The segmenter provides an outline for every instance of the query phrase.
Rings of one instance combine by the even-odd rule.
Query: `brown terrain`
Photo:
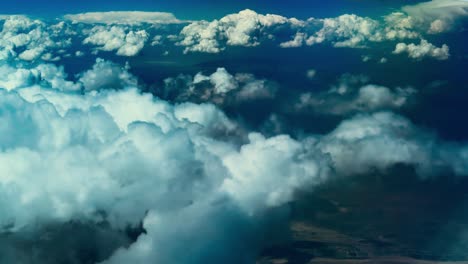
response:
[[[382,264],[397,264],[468,263],[468,180],[449,176],[433,179],[419,179],[410,168],[400,167],[384,175],[363,175],[347,178],[336,179],[309,193],[299,194],[299,200],[292,204],[293,214],[290,226],[291,237],[288,243],[272,246],[264,251],[257,264],[324,264],[328,263],[345,264],[377,263]]]

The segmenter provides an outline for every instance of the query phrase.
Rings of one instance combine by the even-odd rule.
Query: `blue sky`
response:
[[[313,16],[318,17],[334,16],[345,13],[354,13],[362,15],[377,15],[387,13],[390,9],[399,7],[403,5],[421,2],[418,0],[333,0],[321,1],[299,0],[280,1],[280,0],[265,1],[237,0],[239,1],[217,0],[174,0],[170,1],[160,0],[104,0],[100,1],[90,0],[73,1],[53,0],[17,0],[17,1],[2,3],[2,13],[20,13],[41,16],[57,16],[66,13],[74,13],[92,11],[129,10],[162,11],[171,12],[184,19],[211,19],[247,8],[253,9],[262,13],[274,13],[302,18]]]

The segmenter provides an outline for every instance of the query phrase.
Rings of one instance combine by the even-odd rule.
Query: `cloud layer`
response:
[[[309,136],[298,139],[285,135],[269,137],[253,132],[246,133],[247,140],[239,144],[224,140],[219,136],[241,128],[214,105],[186,103],[174,105],[137,90],[132,76],[123,67],[98,59],[92,69],[81,74],[78,83],[67,81],[64,73],[59,80],[47,78],[43,81],[30,81],[37,69],[48,69],[59,73],[63,71],[46,64],[33,68],[4,65],[9,77],[8,89],[1,91],[0,111],[2,120],[0,147],[0,166],[5,173],[0,178],[0,189],[3,213],[0,217],[1,230],[18,234],[48,225],[73,221],[97,223],[107,222],[115,231],[130,226],[137,227],[142,221],[144,231],[130,247],[118,249],[105,263],[136,263],[159,262],[202,263],[212,262],[235,263],[253,263],[260,249],[272,242],[267,237],[281,238],[283,227],[287,224],[285,207],[298,190],[309,189],[330,177],[367,172],[376,169],[383,170],[399,163],[413,165],[423,178],[447,170],[460,175],[468,175],[468,147],[442,141],[433,135],[416,127],[405,118],[388,112],[361,114],[344,121],[328,134]],[[200,74],[193,78],[192,83],[206,82],[212,85],[213,93],[225,93],[238,89],[240,80],[255,80],[233,76],[221,68],[209,76]],[[357,100],[370,100],[369,105],[401,105],[399,94],[392,94],[387,88],[367,85],[359,90]],[[83,95],[75,88],[81,84],[85,90]]]

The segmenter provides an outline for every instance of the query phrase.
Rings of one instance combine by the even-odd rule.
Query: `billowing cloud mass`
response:
[[[402,9],[421,23],[422,23],[429,33],[441,33],[453,29],[453,26],[461,20],[466,20],[468,17],[468,2],[464,0],[434,0],[421,3],[411,6],[407,6]]]
[[[263,79],[257,79],[254,75],[245,73],[240,73],[233,75],[228,72],[225,68],[218,68],[215,72],[207,76],[200,72],[194,76],[180,75],[175,78],[166,78],[164,87],[156,91],[156,94],[164,98],[176,101],[211,102],[217,104],[231,104],[262,99],[270,99],[274,98],[277,90],[277,85],[273,82]]]
[[[344,175],[364,172],[376,168],[382,170],[399,163],[414,165],[421,176],[431,175],[439,171],[448,170],[461,175],[468,174],[468,147],[440,141],[431,134],[415,127],[405,118],[386,112],[359,115],[343,122],[329,134],[294,139],[285,134],[268,138],[258,133],[248,132],[247,141],[239,145],[221,140],[218,136],[240,128],[213,105],[185,103],[174,105],[137,90],[132,76],[110,62],[98,60],[93,68],[79,75],[85,94],[78,93],[61,68],[45,65],[25,69],[11,65],[2,65],[10,79],[1,85],[0,110],[2,121],[0,147],[0,166],[4,172],[0,178],[2,212],[0,219],[2,231],[18,234],[53,224],[82,221],[96,224],[106,222],[116,231],[143,223],[144,231],[130,247],[119,249],[103,263],[203,263],[212,262],[235,263],[253,263],[260,249],[273,240],[265,239],[267,230],[285,224],[282,206],[293,199],[297,190],[311,188],[337,173]],[[192,83],[206,82],[212,85],[213,93],[227,93],[239,88],[239,82],[255,82],[251,76],[233,76],[221,68],[209,76],[199,74],[193,78]],[[404,101],[384,87],[363,86],[355,100],[372,108],[381,105],[400,106]],[[30,78],[43,73],[45,77],[41,82]],[[55,79],[45,73],[56,71]]]
[[[345,75],[341,77],[339,84],[324,92],[318,93],[307,92],[300,95],[294,106],[295,111],[300,111],[325,113],[335,115],[347,115],[359,112],[371,112],[386,109],[398,109],[404,107],[414,96],[416,90],[412,88],[402,88],[398,87],[394,89],[382,86],[370,84],[365,84],[369,80],[364,76]]]
[[[219,20],[215,20],[210,22],[204,21],[200,21],[194,22],[184,27],[180,33],[183,39],[178,44],[186,47],[184,52],[200,52],[217,53],[224,49],[225,45],[236,46],[258,46],[263,39],[272,38],[275,29],[281,26],[300,26],[302,22],[294,18],[287,18],[282,16],[269,14],[263,15],[257,13],[251,10],[244,10],[236,14],[231,14],[224,17]]]
[[[466,2],[462,0],[435,0],[430,2],[405,7],[401,10],[390,13],[380,18],[363,17],[355,14],[344,14],[336,17],[299,19],[273,14],[260,14],[248,9],[210,21],[180,21],[172,13],[128,11],[94,12],[66,15],[56,20],[58,24],[53,24],[49,21],[33,20],[23,16],[5,16],[0,47],[3,47],[1,57],[11,56],[30,61],[40,59],[50,61],[57,61],[77,51],[67,51],[75,41],[94,46],[95,51],[110,51],[122,56],[138,56],[149,40],[150,46],[173,46],[185,53],[219,53],[230,47],[254,47],[267,43],[272,43],[282,48],[294,48],[324,44],[345,48],[367,48],[374,43],[415,40],[426,41],[425,35],[441,33],[453,28],[466,17]]]
[[[412,43],[411,44],[399,43],[397,44],[393,53],[396,54],[407,53],[410,58],[417,59],[421,59],[427,57],[433,58],[439,60],[446,60],[450,57],[449,48],[445,43],[441,47],[437,47],[430,43],[425,40],[421,40],[420,44],[416,44]]]
[[[71,41],[65,28],[63,23],[59,23],[55,25],[50,25],[38,20],[33,20],[25,16],[5,16],[3,19],[3,25],[2,30],[0,33],[0,58],[4,60],[15,57],[25,61],[33,61],[41,58],[44,60],[54,60],[54,58],[60,59],[59,57],[55,57],[50,52],[57,49],[68,47],[71,43]]]
[[[182,22],[176,18],[173,14],[164,12],[152,12],[130,11],[112,11],[110,12],[92,12],[76,14],[69,14],[64,16],[65,19],[76,23],[97,24],[95,23],[110,24],[125,24],[130,25],[144,23],[160,24],[177,23]]]
[[[421,80],[408,65],[408,76],[398,76],[393,69],[403,69],[393,61],[404,60],[412,66],[425,63],[437,65],[461,58],[459,48],[432,35],[456,29],[466,15],[466,0],[433,0],[375,18],[349,14],[328,18],[299,19],[272,14],[260,14],[248,9],[210,21],[181,21],[169,12],[92,12],[42,20],[21,16],[0,16],[0,263],[25,264],[100,263],[104,264],[153,263],[203,264],[208,263],[257,263],[260,252],[269,246],[288,241],[292,202],[302,198],[297,193],[312,192],[320,185],[335,178],[382,172],[402,164],[412,167],[421,180],[446,174],[468,177],[468,143],[445,136],[415,114],[408,118],[402,115],[437,91],[437,83],[457,83],[459,61],[444,70],[454,75]],[[264,54],[242,52],[242,48],[253,48],[269,42]],[[429,92],[421,90],[427,82],[433,84]],[[445,104],[436,110],[443,117]],[[286,129],[268,128],[269,123]]]
[[[128,63],[125,67],[121,67],[120,65],[98,58],[92,69],[86,71],[79,75],[79,82],[82,84],[85,91],[89,91],[105,89],[121,89],[131,87],[137,87],[138,83],[137,78],[128,72],[129,68]]]
[[[116,51],[116,54],[122,56],[134,56],[138,54],[144,46],[148,38],[148,33],[144,30],[132,31],[134,30],[127,30],[124,28],[116,26],[107,27],[105,26],[96,26],[90,30],[88,37],[83,40],[83,44],[92,44],[98,46],[98,50],[109,51]]]

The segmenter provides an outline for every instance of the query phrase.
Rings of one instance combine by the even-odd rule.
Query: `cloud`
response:
[[[468,2],[464,0],[431,0],[433,1],[424,2],[414,5],[404,7],[403,10],[419,21],[426,30],[430,33],[441,33],[452,29],[455,24],[461,20],[468,18]]]
[[[304,44],[310,46],[327,42],[331,43],[336,47],[361,48],[366,47],[368,43],[375,42],[391,41],[397,39],[409,39],[416,38],[420,35],[414,29],[414,25],[411,18],[400,12],[394,12],[384,17],[383,22],[366,17],[361,17],[354,14],[346,14],[333,18],[318,19],[310,18],[304,23],[305,26],[298,31],[292,40],[280,44],[281,48],[302,47]]]
[[[116,51],[116,54],[122,56],[134,56],[138,54],[143,48],[149,36],[145,30],[132,31],[134,30],[127,30],[121,27],[115,26],[108,27],[102,26],[94,26],[90,31],[87,37],[83,40],[83,44],[90,44],[98,46],[98,50],[109,51]]]
[[[414,97],[416,90],[412,88],[399,88],[391,89],[387,87],[371,84],[365,84],[369,80],[364,76],[360,76],[344,75],[341,79],[339,84],[324,92],[318,93],[307,92],[300,95],[294,106],[294,111],[304,112],[315,112],[336,115],[347,115],[360,112],[373,112],[385,109],[399,109],[407,105],[410,100]]]
[[[266,99],[271,99],[275,97],[277,90],[277,85],[270,81],[263,79],[257,79],[253,74],[240,73],[233,75],[228,72],[225,68],[218,68],[215,72],[210,75],[205,75],[201,72],[196,74],[195,76],[181,75],[175,78],[166,78],[164,87],[155,92],[163,98],[178,101],[211,102],[219,105],[234,104],[251,101]]]
[[[410,58],[417,59],[421,59],[427,57],[433,58],[439,60],[446,60],[450,57],[449,48],[445,43],[441,47],[437,47],[423,39],[422,39],[419,45],[412,43],[411,44],[399,43],[397,44],[393,53],[396,54],[407,53]]]
[[[52,224],[64,224],[74,221],[98,225],[104,224],[117,232],[129,226],[138,227],[142,221],[144,229],[132,245],[122,247],[103,263],[107,264],[160,262],[165,263],[231,263],[254,262],[259,250],[282,237],[287,224],[287,203],[295,199],[295,192],[304,189],[309,190],[335,174],[344,175],[387,168],[399,163],[412,164],[423,177],[447,170],[463,175],[468,174],[468,147],[440,140],[430,133],[416,127],[403,117],[388,112],[360,115],[344,121],[328,134],[308,136],[297,139],[284,135],[269,137],[253,132],[246,133],[248,140],[235,143],[219,136],[221,131],[232,131],[240,128],[213,104],[173,104],[131,87],[119,89],[89,89],[82,94],[40,84],[0,91],[0,111],[2,118],[0,145],[0,168],[4,173],[0,178],[1,207],[0,226],[3,231],[24,236],[34,236],[38,230]],[[197,78],[220,93],[235,91],[225,86],[214,87],[218,84],[250,82],[252,76],[233,76],[222,69],[209,76],[201,75]],[[132,76],[125,74],[123,69],[99,59],[93,69],[80,75],[97,78],[93,71],[106,72],[109,67],[121,72],[117,86],[127,77],[132,84]],[[371,94],[371,100],[387,102],[388,98],[379,87],[372,87],[359,94]],[[115,75],[103,74],[100,78],[110,78],[106,84],[114,83]]]
[[[51,58],[54,56],[50,52],[56,49],[65,48],[69,46],[71,42],[67,33],[61,29],[62,24],[52,25],[48,25],[45,23],[38,20],[33,20],[25,16],[10,16],[4,18],[2,31],[0,33],[0,57],[4,60],[14,58],[18,58],[27,61],[32,61],[40,59],[42,57],[46,58]]]
[[[325,41],[331,41],[335,47],[362,47],[366,41],[379,41],[383,38],[378,30],[379,25],[377,21],[367,18],[360,17],[356,15],[343,15],[336,18],[327,18],[320,21],[323,25],[321,29],[306,39],[306,44],[309,45],[319,44]]]
[[[67,75],[64,71],[63,67],[58,67],[52,64],[42,64],[32,67],[26,67],[14,65],[4,64],[0,66],[0,88],[7,90],[12,90],[37,86],[66,91],[78,91],[81,89],[81,85],[72,82],[67,80]]]
[[[292,48],[301,47],[305,41],[306,37],[306,34],[304,33],[296,33],[293,39],[292,40],[281,43],[280,42],[280,47],[285,48]]]
[[[314,69],[309,69],[308,71],[307,69],[306,76],[308,79],[314,79],[316,75],[317,71]]]
[[[156,24],[162,24],[181,23],[182,21],[178,20],[172,13],[162,12],[153,12],[131,11],[111,11],[109,12],[92,12],[76,14],[69,14],[64,16],[64,19],[71,21],[74,23],[97,24],[120,25],[132,25],[145,23]]]
[[[407,119],[388,112],[382,112],[369,115],[358,115],[351,119],[343,122],[333,131],[322,139],[318,146],[325,152],[329,153],[337,170],[343,174],[350,174],[363,173],[373,168],[378,169],[385,169],[392,165],[400,163],[414,165],[421,176],[425,177],[432,176],[448,169],[463,175],[467,173],[468,166],[462,160],[467,154],[466,146],[454,149],[450,143],[441,142],[431,134],[416,127]]]
[[[74,36],[81,42],[82,35],[69,32],[69,25],[62,23],[49,27],[43,22],[13,16],[3,24],[0,70],[0,205],[0,246],[5,253],[0,256],[0,262],[14,263],[34,252],[35,263],[78,261],[75,254],[92,240],[98,254],[88,261],[110,264],[131,263],[254,263],[261,249],[282,238],[287,229],[288,203],[296,199],[295,192],[312,189],[332,177],[383,170],[401,163],[413,166],[422,178],[449,171],[458,175],[468,175],[468,145],[444,140],[412,124],[408,119],[387,111],[403,108],[415,94],[413,88],[393,88],[368,84],[364,76],[348,76],[325,93],[306,93],[301,96],[298,108],[311,108],[319,112],[350,116],[329,132],[319,135],[302,135],[296,138],[288,135],[267,136],[247,129],[229,118],[219,107],[263,100],[273,100],[277,95],[277,84],[247,73],[231,73],[221,67],[214,72],[168,78],[155,92],[159,97],[144,92],[129,67],[98,58],[92,68],[69,78],[63,67],[38,61],[55,58],[68,43],[54,44],[58,36]],[[193,22],[179,43],[189,51],[219,51],[228,46],[256,46],[264,40],[274,39],[276,30],[306,27],[305,22],[274,15],[263,15],[248,10],[210,22]],[[392,32],[368,19],[350,15],[327,21],[322,33],[308,36],[321,37],[337,46],[362,47],[367,41],[406,38],[414,22],[402,14],[387,19],[398,31]],[[135,56],[149,39],[149,32],[136,26],[109,26],[79,25],[79,32],[89,33],[84,42],[98,46],[98,50],[115,51],[118,55]],[[419,45],[406,45],[402,52],[415,53],[442,58],[445,49],[423,42]],[[83,226],[91,226],[92,232],[103,232],[97,238],[81,237]],[[66,238],[77,237],[77,245],[69,245]],[[125,232],[128,228],[136,230],[133,239]],[[69,228],[65,239],[57,235]],[[314,77],[316,71],[308,70],[308,78]],[[117,17],[105,17],[108,23]]]
[[[184,52],[200,52],[217,53],[229,46],[243,46],[247,47],[256,46],[264,39],[271,38],[275,27],[284,26],[299,26],[302,22],[294,18],[287,18],[282,16],[269,14],[265,15],[257,14],[256,12],[247,9],[235,14],[231,14],[224,17],[219,20],[215,20],[210,22],[204,21],[196,21],[184,27],[180,33],[182,40],[177,43],[186,47]]]
[[[114,63],[98,58],[93,66],[93,68],[80,74],[79,75],[79,82],[82,83],[84,90],[88,92],[89,91],[105,89],[122,89],[132,87],[137,87],[138,83],[137,78],[128,72],[129,68],[128,64],[124,67]]]

